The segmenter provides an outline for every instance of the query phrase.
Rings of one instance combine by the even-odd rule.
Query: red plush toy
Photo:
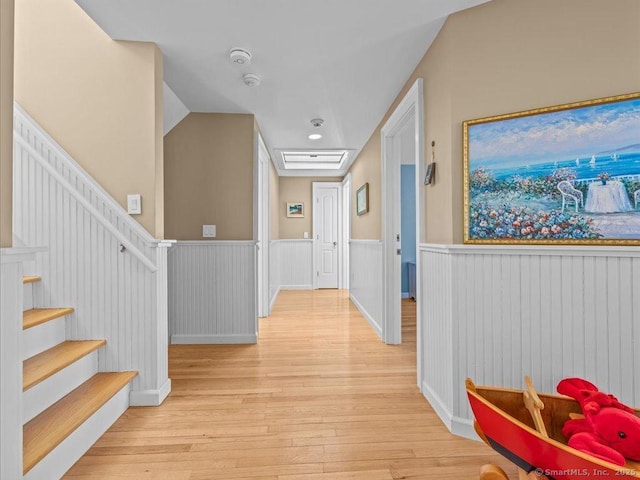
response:
[[[565,422],[562,431],[563,435],[569,439],[568,443],[571,447],[612,463],[619,465],[625,465],[625,458],[636,461],[640,461],[640,418],[635,415],[634,410],[620,402],[612,395],[599,391],[597,387],[588,381],[578,378],[569,378],[561,381],[556,388],[558,392],[573,398],[580,404],[585,417],[584,419],[572,419]]]

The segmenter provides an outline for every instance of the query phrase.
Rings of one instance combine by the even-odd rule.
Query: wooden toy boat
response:
[[[569,447],[561,431],[565,421],[570,418],[578,418],[582,415],[580,405],[573,399],[565,396],[537,393],[529,377],[525,377],[527,391],[483,386],[475,386],[471,379],[467,379],[466,388],[469,401],[475,417],[474,425],[479,436],[491,447],[516,465],[519,470],[519,479],[533,478],[555,480],[583,480],[587,478],[640,478],[640,463],[628,461],[625,466],[616,465]],[[488,465],[482,468],[480,476],[481,480],[509,480],[499,467]],[[640,416],[640,410],[636,410],[636,415]]]

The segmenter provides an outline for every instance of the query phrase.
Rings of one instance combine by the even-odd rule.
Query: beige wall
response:
[[[162,56],[156,46],[148,43],[116,42],[110,39],[84,12],[73,0],[42,1],[38,0],[19,0],[15,10],[15,99],[109,194],[126,207],[126,194],[141,193],[143,213],[134,217],[154,236],[160,238],[164,235],[162,185],[162,93]]]
[[[312,182],[342,182],[342,177],[280,177],[279,186],[279,201],[278,205],[279,225],[279,238],[284,239],[302,239],[304,232],[308,232],[311,239],[312,231]],[[290,218],[286,216],[286,204],[296,202],[304,202],[304,218]]]
[[[279,178],[276,170],[272,162],[269,160],[269,187],[270,231],[270,237],[272,241],[280,238],[279,223],[280,219],[279,215],[280,209],[279,196]]]
[[[629,0],[495,0],[489,3],[451,15],[436,40],[409,79],[352,167],[354,189],[365,181],[370,181],[371,218],[353,219],[352,238],[381,238],[380,225],[381,211],[374,206],[380,204],[380,128],[418,77],[424,78],[426,146],[436,140],[436,161],[438,165],[435,185],[425,187],[426,229],[427,241],[437,243],[461,243],[463,234],[462,145],[462,121],[469,119],[625,93],[640,91],[640,2]],[[368,174],[373,180],[366,180]]]
[[[13,122],[12,118],[13,106],[13,74],[14,14],[14,0],[0,0],[0,247],[12,247],[12,152]]]
[[[254,115],[240,114],[190,113],[164,137],[165,165],[165,229],[167,237],[180,240],[202,240],[202,224],[213,224],[217,226],[216,240],[253,240],[253,182],[254,160]]]

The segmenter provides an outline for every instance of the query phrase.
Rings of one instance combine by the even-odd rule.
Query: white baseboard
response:
[[[283,290],[311,290],[313,289],[313,285],[308,284],[310,285],[281,285],[278,291]]]
[[[171,391],[171,379],[169,379],[157,390],[152,390],[132,391],[129,396],[129,402],[131,406],[158,406],[162,404]]]
[[[257,343],[257,335],[252,335],[171,335],[171,344],[252,344]]]
[[[30,470],[24,477],[25,480],[47,480],[62,477],[65,473],[106,431],[126,410],[128,406],[130,385],[128,384],[114,396],[50,453]]]
[[[427,400],[445,426],[446,426],[449,431],[452,431],[452,423],[453,415],[449,410],[446,405],[434,391],[424,382],[422,384],[422,391],[423,395]]]
[[[270,314],[276,301],[278,296],[280,292],[280,288],[279,286],[275,293],[272,297],[270,301],[269,310],[269,314]]]
[[[477,434],[473,426],[473,420],[463,418],[454,416],[451,422],[451,433],[468,439],[477,441],[481,441],[480,437]]]
[[[377,324],[373,318],[354,296],[350,292],[349,298],[367,321],[380,338],[382,338],[382,331],[381,326]]]

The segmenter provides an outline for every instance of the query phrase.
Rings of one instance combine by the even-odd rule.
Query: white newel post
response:
[[[156,264],[158,268],[156,284],[157,292],[157,307],[158,311],[157,315],[158,321],[157,325],[158,365],[158,385],[160,386],[159,405],[168,396],[171,390],[171,381],[168,377],[168,351],[169,335],[168,312],[168,250],[176,241],[164,241],[159,243],[156,252]]]
[[[23,261],[34,261],[35,253],[40,249],[26,248],[8,248],[0,250],[0,413],[0,478],[13,479],[22,478],[23,437],[22,422],[22,322],[23,300]]]

